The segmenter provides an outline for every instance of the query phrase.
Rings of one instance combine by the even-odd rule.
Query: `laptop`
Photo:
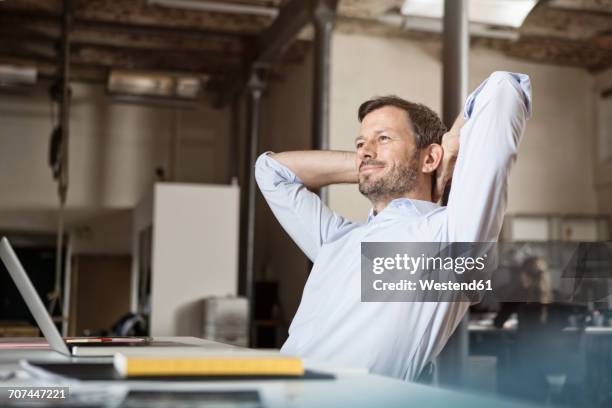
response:
[[[155,341],[147,337],[110,337],[106,338],[92,337],[81,337],[64,339],[59,332],[56,327],[7,238],[3,237],[0,241],[0,257],[9,273],[37,324],[52,349],[62,354],[72,356],[112,356],[116,353],[130,351],[137,347],[144,347],[165,350],[169,347],[175,348],[188,347],[195,347],[199,345],[174,341]],[[156,350],[147,350],[152,352]]]

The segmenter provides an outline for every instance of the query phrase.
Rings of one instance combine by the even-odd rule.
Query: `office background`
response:
[[[249,198],[244,198],[250,163],[249,141],[253,140],[253,114],[259,119],[256,152],[306,149],[322,146],[317,111],[329,118],[325,147],[351,151],[359,126],[355,113],[360,103],[374,95],[395,94],[442,111],[443,58],[440,16],[428,14],[439,5],[392,0],[311,2],[331,7],[331,17],[317,17],[307,2],[276,0],[186,1],[181,5],[168,1],[0,1],[0,232],[12,238],[46,294],[53,291],[59,211],[58,186],[49,166],[50,137],[58,124],[62,105],[49,89],[61,78],[64,6],[70,4],[69,115],[68,186],[63,221],[62,303],[54,311],[66,334],[77,335],[107,332],[123,315],[160,313],[159,323],[147,322],[155,335],[202,335],[205,328],[200,301],[206,297],[251,294],[257,300],[251,304],[250,345],[278,348],[284,340],[311,265],[277,223],[259,194],[255,193],[252,279],[245,277],[243,236]],[[470,91],[495,69],[528,73],[533,85],[533,117],[528,123],[510,183],[505,240],[608,240],[612,205],[612,5],[606,1],[583,0],[518,1],[530,6],[521,23],[494,20],[483,11],[496,1],[474,1],[479,21],[472,23],[466,86]],[[329,187],[326,197],[331,208],[356,221],[365,221],[370,204],[350,185]],[[330,63],[323,99],[317,89],[321,45],[314,40],[320,36],[311,21],[334,26],[325,60]],[[282,8],[296,5],[305,15],[295,38],[271,37],[277,21],[289,21]],[[1,306],[7,333],[32,333],[18,321],[27,321],[15,299]],[[112,78],[128,86],[114,88]],[[158,253],[174,243],[177,250]],[[180,213],[182,228],[173,228]],[[284,41],[283,47],[273,48],[274,41]],[[274,53],[273,58],[263,58],[264,51]],[[329,110],[319,106],[327,99]],[[96,305],[104,302],[104,314]]]

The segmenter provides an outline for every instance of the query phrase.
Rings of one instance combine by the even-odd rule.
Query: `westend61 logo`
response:
[[[503,243],[465,242],[442,243],[386,242],[362,242],[361,247],[361,301],[369,302],[478,302],[485,296],[496,302],[541,302],[543,290],[548,294],[545,299],[556,302],[591,302],[606,299],[612,291],[612,243],[608,242],[507,242]]]

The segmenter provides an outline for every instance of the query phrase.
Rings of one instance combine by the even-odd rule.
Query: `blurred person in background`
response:
[[[508,361],[500,362],[505,372],[500,375],[506,392],[514,396],[540,402],[549,401],[566,402],[570,399],[578,398],[578,393],[568,391],[577,385],[571,381],[570,377],[579,378],[578,373],[583,370],[583,358],[579,357],[581,330],[566,330],[571,325],[570,317],[580,312],[581,305],[555,302],[558,297],[551,284],[551,275],[546,262],[538,257],[529,257],[522,263],[516,282],[505,289],[504,297],[516,302],[503,302],[494,322],[495,327],[501,328],[513,313],[517,314],[518,325],[516,335],[516,341],[513,345]]]
[[[539,319],[543,322],[547,320],[547,309],[545,305],[549,303],[553,300],[553,295],[550,280],[550,274],[547,270],[547,266],[545,261],[538,257],[528,257],[522,264],[516,280],[500,290],[505,293],[506,298],[513,299],[522,299],[524,302],[502,302],[500,309],[494,320],[495,327],[502,328],[511,315],[518,312],[522,305],[526,302],[534,302],[541,305],[539,313]]]

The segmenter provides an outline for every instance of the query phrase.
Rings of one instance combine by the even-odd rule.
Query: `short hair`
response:
[[[443,136],[447,129],[437,114],[425,105],[408,101],[394,95],[388,95],[373,98],[361,104],[358,110],[358,119],[361,123],[367,114],[386,106],[393,106],[404,110],[407,114],[411,128],[414,133],[416,148],[421,149],[433,143],[440,144]]]

